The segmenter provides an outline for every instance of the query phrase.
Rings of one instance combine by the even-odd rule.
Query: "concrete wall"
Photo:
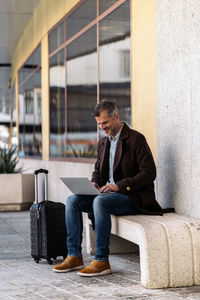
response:
[[[178,213],[196,217],[200,217],[200,153],[200,99],[200,42],[199,38],[200,34],[200,4],[199,0],[194,0],[190,1],[184,0],[157,0],[157,75],[157,165],[158,169],[157,192],[159,202],[164,206],[174,206]]]

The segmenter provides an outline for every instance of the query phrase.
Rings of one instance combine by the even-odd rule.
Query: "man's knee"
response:
[[[66,200],[66,208],[69,207],[73,206],[74,205],[78,202],[77,195],[73,194],[69,196],[68,196]]]
[[[106,203],[105,198],[103,195],[98,195],[100,196],[96,196],[94,199],[93,204],[93,210],[96,211],[97,211],[102,208],[106,207]]]

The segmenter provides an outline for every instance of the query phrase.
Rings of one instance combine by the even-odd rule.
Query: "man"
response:
[[[140,213],[147,214],[157,214],[162,215],[162,209],[156,201],[154,191],[154,182],[156,175],[156,170],[154,161],[148,145],[143,135],[135,130],[131,130],[125,123],[121,123],[118,109],[113,102],[103,101],[96,106],[94,114],[97,124],[105,132],[105,137],[100,140],[98,144],[98,155],[92,176],[92,182],[103,194],[99,196],[75,195],[69,196],[66,202],[66,216],[67,236],[68,256],[63,263],[52,269],[57,272],[67,272],[73,270],[81,270],[77,273],[82,276],[95,276],[109,274],[111,270],[108,258],[109,254],[109,244],[111,228],[111,220],[110,215],[128,215]],[[93,213],[94,215],[96,236],[96,253],[92,262],[85,268],[83,268],[83,261],[81,252],[82,234],[83,227],[82,216],[82,212]]]

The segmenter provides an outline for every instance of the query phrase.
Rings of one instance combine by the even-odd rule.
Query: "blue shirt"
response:
[[[111,183],[109,184],[115,184],[113,176],[113,169],[115,156],[117,144],[118,141],[121,133],[122,127],[123,129],[123,123],[121,128],[115,137],[111,138],[113,137],[109,136],[110,145],[109,160],[109,179],[107,183],[107,184]]]

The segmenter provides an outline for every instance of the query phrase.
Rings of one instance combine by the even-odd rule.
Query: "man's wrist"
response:
[[[117,192],[118,190],[119,192],[119,186],[116,184],[115,184]]]

